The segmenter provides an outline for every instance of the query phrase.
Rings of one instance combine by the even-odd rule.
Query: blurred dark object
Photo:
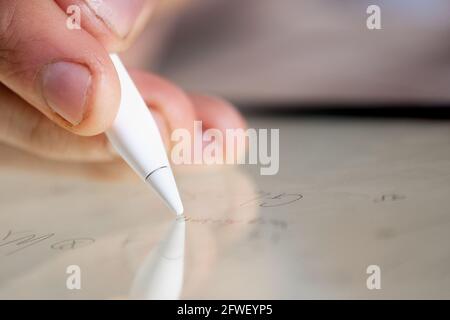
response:
[[[258,103],[257,105],[247,104],[238,104],[237,106],[241,109],[245,116],[283,117],[289,116],[306,118],[307,117],[319,117],[323,116],[332,117],[359,118],[357,119],[372,118],[395,119],[411,119],[450,120],[450,104],[446,105],[414,104],[393,104],[385,103],[381,104],[333,103],[303,103],[276,104],[270,104]]]

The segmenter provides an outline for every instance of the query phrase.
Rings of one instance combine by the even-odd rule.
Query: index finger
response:
[[[143,28],[160,0],[54,0],[69,16],[69,19],[73,19],[73,24],[77,24],[93,36],[110,52],[117,52],[126,49]]]

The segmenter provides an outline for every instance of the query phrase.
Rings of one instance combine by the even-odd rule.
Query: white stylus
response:
[[[154,188],[167,205],[179,215],[183,213],[183,207],[176,184],[158,128],[148,108],[120,59],[116,54],[111,54],[110,56],[119,77],[121,88],[121,98],[119,110],[111,128],[107,130],[106,134],[111,143],[121,156],[137,173],[141,177]]]

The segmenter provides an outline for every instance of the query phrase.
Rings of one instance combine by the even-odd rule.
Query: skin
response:
[[[158,0],[134,0],[129,13],[126,7],[120,9],[120,25],[116,26],[93,10],[84,0],[44,0],[40,1],[18,0],[0,0],[0,142],[45,158],[79,162],[110,161],[118,158],[103,133],[112,123],[116,115],[120,98],[120,88],[116,72],[107,53],[126,50],[155,10]],[[216,128],[223,131],[228,128],[245,128],[245,121],[232,105],[221,99],[200,94],[187,93],[175,84],[156,75],[140,70],[130,70],[131,75],[153,114],[166,145],[170,149],[170,133],[177,128],[185,128],[192,131],[194,120],[203,120],[205,129]],[[53,62],[67,62],[79,65],[89,71],[89,89],[86,93],[83,117],[75,124],[70,122],[52,109],[48,100],[43,95],[43,75]],[[66,27],[67,16],[64,11],[71,4],[77,4],[81,9],[81,30],[71,30]],[[130,21],[129,26],[124,25],[124,21]],[[114,2],[118,0],[105,0]]]

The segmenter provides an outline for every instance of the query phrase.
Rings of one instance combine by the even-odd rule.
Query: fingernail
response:
[[[139,15],[143,8],[144,0],[85,0],[87,4],[101,20],[121,38],[125,38],[131,31]]]
[[[83,119],[86,107],[87,94],[91,83],[91,73],[86,67],[76,63],[66,62],[56,62],[45,67],[42,76],[42,93],[49,107],[55,112],[73,125],[78,125]]]

